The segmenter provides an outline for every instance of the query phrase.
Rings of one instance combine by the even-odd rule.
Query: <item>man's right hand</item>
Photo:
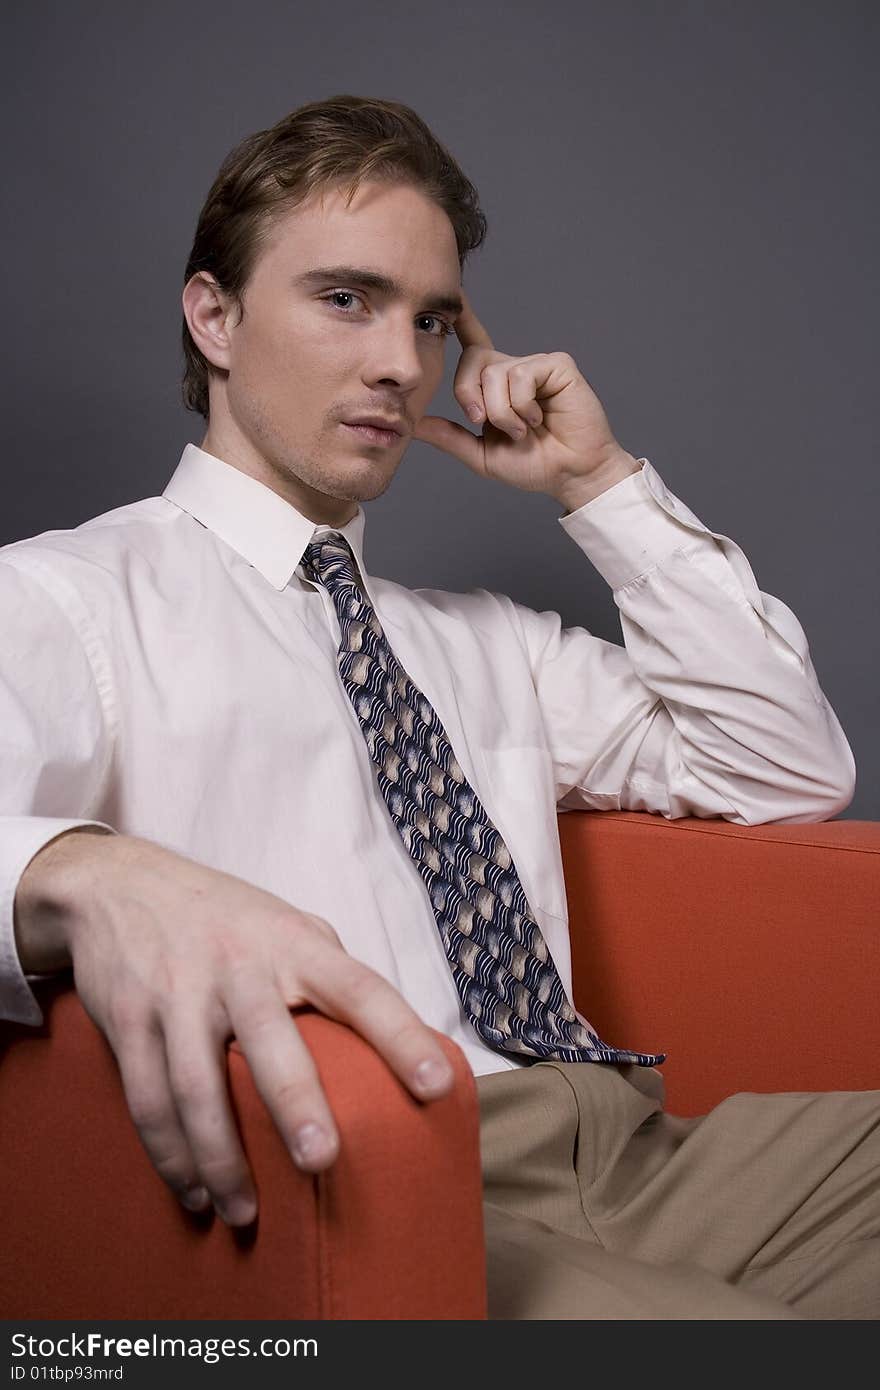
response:
[[[200,1210],[212,1203],[230,1226],[246,1225],[257,1215],[256,1191],[233,1118],[227,1086],[226,1042],[236,1036],[257,1086],[297,1166],[316,1173],[330,1166],[338,1154],[339,1136],[313,1060],[288,1009],[305,1004],[352,1027],[370,1043],[417,1099],[430,1100],[449,1093],[454,1076],[436,1037],[388,981],[347,954],[330,923],[236,877],[201,865],[143,838],[69,831],[43,848],[29,864],[18,885],[15,902],[16,941],[23,970],[38,971],[72,963],[78,997],[114,1050],[130,1112],[141,1140],[158,1173],[189,1210]]]

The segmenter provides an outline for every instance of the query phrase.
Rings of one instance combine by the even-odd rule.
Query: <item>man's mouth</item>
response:
[[[344,427],[359,435],[364,439],[376,445],[391,445],[400,439],[401,435],[392,430],[378,428],[370,425],[350,424],[343,422]]]

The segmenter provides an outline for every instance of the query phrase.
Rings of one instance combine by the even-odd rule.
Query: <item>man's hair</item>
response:
[[[225,158],[201,208],[183,284],[199,271],[209,272],[243,315],[242,295],[253,268],[278,219],[316,193],[337,184],[347,189],[349,206],[363,179],[415,185],[443,209],[453,226],[461,271],[468,254],[482,243],[488,227],[476,191],[451,155],[412,109],[401,103],[344,94],[300,106],[269,129],[247,136]],[[192,339],[184,314],[182,328],[184,367],[182,394],[185,407],[209,418],[208,378],[212,368]]]

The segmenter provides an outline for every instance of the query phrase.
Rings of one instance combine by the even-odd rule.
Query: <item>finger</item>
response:
[[[226,1005],[237,1038],[249,1065],[255,1084],[296,1164],[305,1171],[317,1172],[329,1167],[338,1155],[339,1134],[313,1059],[292,1018],[280,989],[256,974],[246,974],[238,970],[235,982],[227,992]]]
[[[487,330],[477,316],[464,289],[462,288],[463,311],[455,319],[455,330],[458,338],[463,348],[474,346],[485,347],[494,350],[494,345]]]
[[[345,956],[331,968],[317,968],[310,962],[302,974],[310,1002],[329,1016],[347,1024],[364,1037],[387,1062],[405,1086],[418,1098],[428,1100],[447,1094],[453,1083],[453,1072],[436,1037],[393,986],[380,975],[349,956]]]
[[[486,410],[481,381],[481,362],[485,360],[480,354],[474,358],[469,358],[462,354],[457,368],[453,385],[453,395],[474,424],[478,424],[486,420]]]
[[[481,374],[481,384],[488,420],[515,441],[521,440],[527,434],[527,425],[518,415],[511,402],[509,383],[509,366],[505,363],[496,363],[485,366]]]
[[[141,1030],[128,1030],[128,1038],[118,1046],[117,1059],[127,1105],[142,1144],[151,1162],[159,1175],[189,1210],[198,1211],[210,1205],[211,1198],[201,1181],[198,1167],[178,1115],[171,1091],[164,1043],[159,1032],[145,1028]]]
[[[178,1010],[165,1020],[165,1045],[171,1089],[177,1111],[200,1177],[222,1219],[231,1225],[246,1225],[253,1221],[257,1208],[256,1191],[232,1113],[228,1090],[225,1040],[218,1030],[212,1030],[206,1010],[194,1007],[192,999],[186,1011]]]
[[[543,423],[543,411],[536,398],[537,384],[536,373],[524,362],[519,362],[510,368],[508,376],[508,388],[511,405],[519,418],[529,427],[536,428]]]
[[[455,457],[479,474],[485,477],[485,445],[481,436],[477,436],[460,424],[441,417],[431,416],[424,416],[417,424],[413,432],[413,437],[422,440]]]

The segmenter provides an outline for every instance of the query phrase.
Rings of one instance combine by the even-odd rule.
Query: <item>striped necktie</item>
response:
[[[608,1046],[576,1015],[527,900],[509,850],[462,771],[436,711],[398,663],[364,589],[348,541],[336,531],[308,544],[301,564],[305,577],[329,590],[342,632],[336,663],[369,749],[381,793],[394,823],[425,884],[464,1011],[477,1033],[491,1048],[530,1058],[657,1065],[666,1055],[631,1052]]]

